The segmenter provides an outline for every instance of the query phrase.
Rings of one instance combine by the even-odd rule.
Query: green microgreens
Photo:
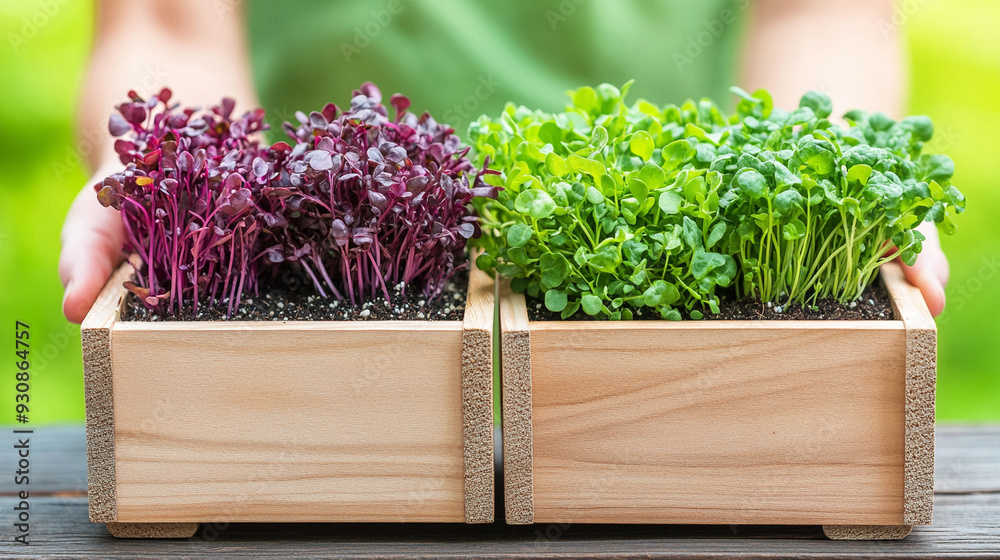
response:
[[[781,303],[813,304],[820,297],[832,297],[843,303],[858,299],[881,264],[893,258],[892,243],[905,263],[913,263],[924,239],[914,228],[923,220],[936,222],[946,234],[956,230],[948,208],[959,214],[965,207],[964,197],[949,181],[955,168],[947,155],[920,155],[934,128],[927,117],[910,117],[897,122],[880,113],[848,112],[843,126],[830,123],[831,100],[820,92],[809,92],[792,113],[775,108],[767,91],[748,93],[733,87],[740,99],[733,115],[726,115],[709,99],[659,107],[641,99],[629,107],[623,101],[631,82],[620,89],[607,84],[570,91],[572,102],[564,113],[550,114],[508,104],[497,120],[483,116],[470,126],[470,138],[479,159],[502,174],[485,178],[504,189],[496,200],[477,200],[484,232],[478,266],[510,278],[513,289],[544,301],[546,308],[567,318],[578,312],[630,320],[645,309],[669,320],[719,311],[719,288],[736,290],[736,295]]]

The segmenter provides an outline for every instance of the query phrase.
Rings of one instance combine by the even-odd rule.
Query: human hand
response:
[[[92,186],[122,166],[116,162],[111,162],[101,167],[76,197],[69,210],[61,232],[62,247],[59,262],[59,275],[64,286],[63,313],[70,322],[79,323],[85,318],[107,280],[123,259],[122,247],[123,237],[121,217],[118,211],[101,205]]]
[[[913,266],[908,266],[901,263],[906,279],[913,285],[920,289],[929,310],[933,316],[938,316],[943,310],[945,306],[945,293],[944,289],[948,281],[950,272],[948,260],[940,245],[938,233],[935,224],[924,223],[918,228],[926,237],[921,252]]]
[[[101,0],[95,23],[93,48],[80,92],[77,127],[82,131],[107,131],[109,113],[131,88],[147,94],[158,92],[168,79],[175,98],[190,106],[210,106],[226,95],[238,99],[249,108],[259,106],[250,69],[243,7],[221,11],[214,17],[203,17],[205,4],[202,0],[175,0],[159,3],[122,0]],[[71,205],[63,226],[59,273],[65,289],[63,311],[68,320],[78,323],[82,321],[115,268],[123,259],[122,249],[123,234],[121,218],[115,209],[102,207],[91,187],[105,177],[124,168],[113,148],[113,137],[102,134],[100,141],[92,146],[87,162],[96,172]]]

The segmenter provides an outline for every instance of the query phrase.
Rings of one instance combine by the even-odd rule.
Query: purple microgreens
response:
[[[283,217],[284,227],[268,227],[274,239],[265,251],[269,263],[292,261],[300,265],[320,293],[328,292],[357,304],[380,296],[391,301],[392,285],[417,285],[428,299],[436,298],[455,271],[466,266],[466,240],[479,235],[478,220],[470,204],[474,197],[496,197],[498,189],[483,182],[487,169],[476,170],[467,156],[468,152],[450,126],[436,122],[427,112],[420,117],[407,111],[410,99],[398,94],[391,97],[396,119],[390,119],[379,89],[368,82],[354,92],[349,108],[343,111],[329,103],[322,112],[297,113],[298,126],[286,122],[283,127],[296,144],[294,148],[282,142],[271,149],[287,157],[281,160],[281,174],[263,191],[273,220]]]
[[[100,203],[121,210],[126,252],[139,254],[144,266],[137,274],[136,282],[125,286],[149,307],[165,307],[171,313],[189,303],[195,310],[207,300],[208,306],[227,300],[230,316],[237,307],[244,290],[256,291],[256,254],[260,230],[255,212],[260,191],[269,181],[273,166],[267,163],[268,150],[259,146],[254,134],[265,129],[262,109],[233,118],[234,101],[227,99],[204,113],[170,104],[171,91],[167,89],[145,101],[132,91],[108,122],[111,135],[127,137],[116,141],[115,148],[125,168],[95,185]]]
[[[279,276],[291,266],[307,276],[321,296],[348,299],[355,304],[381,298],[389,300],[399,284],[415,287],[430,300],[437,297],[456,271],[467,266],[466,241],[480,235],[479,222],[470,202],[477,197],[496,198],[499,188],[486,184],[483,176],[495,171],[474,168],[454,130],[429,116],[409,113],[409,99],[397,94],[390,99],[396,118],[390,120],[379,89],[368,82],[355,91],[346,111],[328,103],[321,112],[295,113],[299,125],[283,124],[292,141],[261,147],[254,136],[265,128],[263,110],[257,109],[234,119],[235,102],[229,98],[205,111],[168,104],[172,93],[167,89],[145,101],[132,90],[109,121],[109,132],[119,138],[114,147],[125,167],[94,186],[101,204],[121,210],[126,252],[138,254],[144,266],[125,287],[149,308],[164,308],[167,315],[189,306],[197,317],[199,306],[226,305],[228,317],[238,310],[243,293],[256,293],[263,274]]]

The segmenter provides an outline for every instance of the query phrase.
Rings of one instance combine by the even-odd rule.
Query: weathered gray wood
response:
[[[0,462],[11,467],[0,476],[0,495],[12,495],[25,488],[15,484],[13,473],[15,452],[13,446],[21,439],[28,438],[30,467],[29,490],[35,494],[77,494],[86,495],[87,488],[86,439],[84,428],[80,425],[36,428],[15,426],[6,426],[0,439]],[[33,429],[33,434],[13,434],[14,429]]]
[[[1000,491],[1000,426],[966,426],[942,424],[938,426],[935,462],[935,494],[949,493]]]
[[[84,476],[83,428],[39,429],[32,443],[32,471],[48,489],[58,488],[77,497],[34,495],[31,502],[31,548],[11,544],[13,526],[5,523],[0,530],[0,558],[88,558],[119,559],[140,557],[233,558],[340,558],[377,557],[419,558],[451,556],[490,558],[544,557],[551,558],[618,557],[711,558],[747,555],[780,558],[922,558],[938,556],[1000,556],[1000,427],[942,427],[937,431],[938,464],[952,465],[937,470],[934,525],[915,528],[906,540],[886,542],[827,541],[819,527],[546,525],[508,526],[500,522],[488,525],[436,524],[263,524],[203,525],[194,538],[176,541],[117,540],[109,535],[103,525],[88,522],[86,492],[58,482],[59,473]],[[9,446],[0,456],[8,464],[11,453]],[[43,484],[33,481],[31,489],[41,493]]]
[[[185,540],[116,540],[101,525],[88,523],[86,498],[39,497],[32,506],[33,519],[38,519],[31,548],[10,549],[10,528],[5,526],[0,556],[11,553],[20,558],[85,558],[120,559],[140,557],[231,558],[348,558],[371,557],[417,558],[452,556],[487,558],[584,558],[589,556],[661,558],[711,558],[746,555],[774,558],[921,558],[983,554],[1000,552],[1000,494],[939,495],[933,527],[916,527],[907,540],[883,542],[829,541],[817,527],[690,526],[528,525],[396,524],[265,524],[203,525],[194,538]]]

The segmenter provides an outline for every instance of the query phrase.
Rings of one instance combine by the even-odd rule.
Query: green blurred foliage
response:
[[[954,159],[957,171],[953,181],[966,193],[970,211],[960,216],[957,236],[941,239],[951,264],[951,279],[946,291],[948,301],[945,312],[938,318],[939,335],[938,420],[1000,420],[1000,242],[1000,145],[996,132],[1000,127],[1000,4],[994,0],[906,0],[897,4],[897,21],[905,26],[910,50],[911,68],[910,112],[931,115],[936,125],[936,134],[927,151],[947,153]]]
[[[14,320],[30,323],[32,336],[31,424],[81,421],[84,413],[79,329],[61,318],[61,290],[57,270],[60,224],[73,197],[87,179],[81,157],[91,146],[75,137],[72,130],[75,101],[90,42],[93,17],[91,2],[83,0],[21,0],[0,3],[0,81],[3,93],[0,102],[0,335],[10,342],[3,346],[13,353]],[[937,135],[929,150],[949,153],[956,163],[955,183],[967,194],[970,211],[959,218],[959,235],[943,240],[952,264],[948,308],[939,320],[939,363],[938,416],[939,420],[1000,421],[1000,300],[1000,145],[995,136],[1000,124],[1000,4],[992,0],[902,0],[892,20],[878,23],[879,27],[901,26],[907,38],[911,60],[910,112],[931,115],[937,126]],[[0,423],[13,423],[13,355],[0,370]]]
[[[0,423],[14,422],[14,328],[16,319],[30,324],[31,341],[30,420],[34,424],[83,420],[84,408],[79,328],[66,322],[61,313],[62,288],[57,273],[60,226],[72,199],[86,181],[81,155],[90,146],[76,141],[73,130],[75,98],[88,53],[92,23],[92,2],[75,0],[0,2],[0,81],[3,95],[0,104],[0,337],[6,341],[0,345],[11,359],[0,362]]]

